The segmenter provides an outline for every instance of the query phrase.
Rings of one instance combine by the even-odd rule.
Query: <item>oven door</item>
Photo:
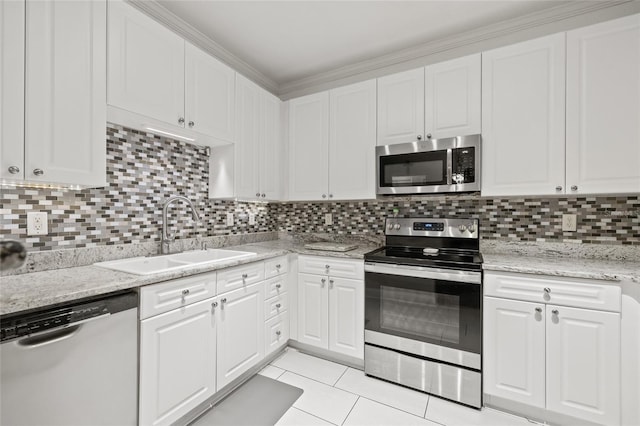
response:
[[[481,301],[482,297],[481,272],[462,271],[379,263],[365,263],[365,343],[371,344],[407,353],[480,370],[482,324]]]

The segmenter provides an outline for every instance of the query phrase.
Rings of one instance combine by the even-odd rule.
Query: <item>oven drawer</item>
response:
[[[301,273],[306,273],[320,275],[330,275],[336,277],[348,278],[362,280],[364,276],[364,262],[361,260],[341,259],[328,257],[301,255],[298,259],[298,271]]]
[[[603,284],[603,281],[586,279],[525,274],[501,272],[485,272],[484,279],[484,295],[526,301],[609,311],[620,312],[621,306],[621,288],[614,284]]]

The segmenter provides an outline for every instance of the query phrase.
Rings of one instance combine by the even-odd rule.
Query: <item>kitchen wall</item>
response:
[[[196,224],[181,203],[171,209],[170,226],[178,238],[251,233],[282,230],[297,233],[314,232],[346,235],[357,234],[382,235],[384,218],[398,209],[400,214],[426,215],[436,217],[472,217],[480,219],[482,238],[486,240],[541,241],[552,242],[557,241],[640,246],[640,199],[638,195],[628,196],[540,198],[482,198],[477,195],[409,197],[357,202],[277,203],[271,204],[208,200],[208,158],[205,148],[110,124],[107,128],[107,167],[108,187],[75,191],[25,188],[1,188],[0,205],[0,238],[15,238],[25,242],[30,251],[160,241],[162,203],[171,195],[184,195],[193,200],[202,214],[202,220]],[[49,213],[49,235],[30,237],[26,235],[26,214],[30,211],[45,211]],[[561,232],[561,213],[576,213],[578,221],[578,232]],[[233,212],[237,221],[233,226],[226,226],[226,212]],[[334,225],[324,225],[324,213],[332,213]],[[256,226],[248,226],[248,212],[256,214]]]
[[[160,240],[162,204],[171,195],[184,195],[195,203],[201,214],[201,221],[195,224],[189,211],[180,202],[170,209],[169,220],[170,229],[179,238],[260,232],[276,230],[267,204],[208,200],[208,158],[205,149],[194,145],[111,124],[107,128],[107,187],[76,191],[24,188],[0,188],[0,238],[14,238],[25,242],[28,250],[47,250],[65,248],[76,248]],[[26,236],[26,214],[30,211],[44,211],[49,213],[49,234],[45,236]],[[226,212],[235,213],[236,223],[232,226],[226,226]],[[256,225],[248,226],[248,212],[256,214]]]

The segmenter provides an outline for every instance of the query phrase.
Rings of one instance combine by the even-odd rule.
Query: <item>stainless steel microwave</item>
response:
[[[377,195],[464,192],[480,191],[481,135],[474,135],[437,139],[376,147],[376,155]]]

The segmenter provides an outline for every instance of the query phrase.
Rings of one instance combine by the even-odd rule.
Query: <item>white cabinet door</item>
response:
[[[1,1],[0,6],[0,179],[21,180],[24,175],[24,77],[25,1]]]
[[[476,54],[432,65],[425,67],[425,137],[436,139],[481,133],[481,54]]]
[[[284,154],[280,134],[280,114],[281,102],[278,98],[263,90],[262,91],[261,126],[260,134],[262,139],[260,143],[260,177],[261,199],[266,200],[279,200],[282,196],[282,168],[285,163],[283,160]]]
[[[490,297],[485,297],[483,306],[484,318],[483,358],[484,362],[484,392],[489,394],[541,408],[545,408],[545,305]]]
[[[25,126],[25,179],[29,181],[39,181],[90,186],[104,186],[106,182],[106,135],[105,131],[106,115],[106,0],[86,2],[52,2],[30,1],[26,2],[26,29]]]
[[[217,386],[218,391],[263,359],[265,351],[264,336],[265,329],[264,312],[264,287],[262,282],[218,296],[219,305],[216,309],[218,327]]]
[[[261,97],[260,88],[242,75],[237,74],[236,83],[236,101],[237,109],[236,118],[237,124],[235,150],[235,163],[236,167],[235,180],[235,191],[237,197],[253,199],[260,197],[259,177],[260,121]]]
[[[233,142],[235,130],[235,71],[208,54],[189,43],[185,43],[185,118],[187,126],[195,131],[205,134],[224,141]]]
[[[352,199],[375,199],[375,157],[376,135],[376,80],[370,80],[364,82],[331,90],[329,94],[330,102],[329,173],[329,197],[337,200]]]
[[[214,298],[206,300],[141,321],[140,330],[140,372],[139,395],[139,425],[170,425],[216,392],[216,329],[213,306]]]
[[[329,350],[361,359],[364,359],[364,281],[356,280],[341,278],[329,277]]]
[[[424,138],[424,68],[417,69],[387,76],[377,79],[378,92],[377,137],[377,145],[384,145],[411,142]]]
[[[482,131],[483,137],[482,170],[482,195],[520,195],[564,193],[565,149],[565,34],[561,33],[493,50],[482,53]]]
[[[290,168],[289,179],[289,200],[319,200],[326,199],[328,195],[328,150],[329,128],[329,92],[323,92],[289,100],[289,162]]]
[[[546,350],[547,371],[546,376],[547,384],[546,405],[549,410],[597,423],[611,425],[620,423],[620,314],[607,312],[547,305],[546,310],[547,319],[546,324],[547,345]]]
[[[324,276],[299,273],[298,278],[298,341],[311,345],[326,349],[328,348],[328,295],[327,288],[328,282],[328,277]]]
[[[567,193],[603,193],[640,192],[640,13],[567,32],[567,168],[566,175]]]
[[[141,12],[119,0],[109,0],[108,57],[108,104],[177,126],[184,127],[184,40],[171,31]]]

